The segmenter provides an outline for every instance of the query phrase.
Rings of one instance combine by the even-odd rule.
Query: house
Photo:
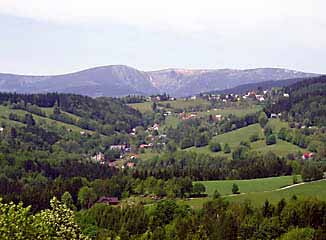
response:
[[[4,130],[4,128],[2,127],[0,127],[0,132],[1,134]]]
[[[109,161],[108,165],[110,168],[114,168],[117,167],[117,162],[115,161]]]
[[[119,144],[121,145],[112,145],[110,146],[110,150],[111,150],[126,151],[127,147],[127,145],[123,144]]]
[[[167,135],[166,134],[162,134],[158,136],[160,140],[161,139],[166,139],[167,137]]]
[[[158,131],[159,129],[159,124],[154,124],[153,127],[154,132],[155,130]]]
[[[105,160],[105,155],[102,153],[100,152],[98,153],[91,158],[94,160],[100,162],[104,162]]]
[[[278,115],[274,113],[271,113],[271,118],[277,118]]]
[[[313,153],[309,153],[307,152],[302,155],[302,159],[305,160],[312,159],[313,158],[315,154]]]
[[[147,144],[141,144],[139,147],[143,149],[146,148],[150,148],[154,145],[151,143]]]
[[[288,93],[284,93],[283,96],[285,97],[289,97],[289,94]]]
[[[102,197],[96,202],[99,203],[103,203],[109,205],[115,205],[119,204],[119,201],[117,197]]]
[[[126,166],[129,168],[134,168],[136,164],[133,162],[128,162]]]
[[[182,120],[186,120],[191,119],[196,117],[198,116],[194,113],[188,114],[184,113],[180,113],[179,116]]]
[[[217,121],[221,121],[222,119],[222,115],[218,114],[214,116],[216,117],[215,118]]]

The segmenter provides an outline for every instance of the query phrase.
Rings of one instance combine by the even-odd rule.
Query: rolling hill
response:
[[[94,97],[103,96],[121,96],[133,94],[148,95],[165,92],[173,96],[187,96],[214,90],[220,90],[235,87],[242,84],[255,83],[271,80],[281,80],[293,78],[302,78],[314,76],[317,74],[300,72],[292,70],[273,68],[263,68],[242,70],[226,69],[200,70],[176,69],[170,69],[155,71],[144,72],[124,65],[113,65],[93,68],[77,72],[59,75],[45,76],[18,75],[12,74],[4,74],[0,73],[0,91],[5,92],[32,93],[57,92],[81,94]]]

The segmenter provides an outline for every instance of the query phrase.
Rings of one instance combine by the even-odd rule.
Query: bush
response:
[[[264,134],[266,137],[272,135],[273,133],[272,128],[268,126],[267,125],[264,129]]]
[[[224,152],[224,153],[229,154],[227,153],[231,153],[231,149],[227,143],[224,145],[224,150],[223,148]]]
[[[238,185],[237,184],[233,184],[232,187],[232,193],[235,194],[240,194]]]
[[[211,141],[209,145],[211,151],[213,152],[217,152],[221,151],[222,148],[220,143],[215,141]]]
[[[216,199],[220,197],[221,197],[221,195],[218,190],[215,190],[213,194],[213,198]]]
[[[234,150],[232,154],[232,159],[235,160],[239,160],[246,159],[248,155],[249,149],[247,146],[241,145],[239,146],[235,149]]]
[[[206,190],[205,186],[201,183],[195,183],[193,186],[193,193],[197,194],[198,195],[199,195],[205,192]]]
[[[293,184],[297,184],[298,183],[298,179],[296,175],[293,175],[292,180],[293,180]]]
[[[180,146],[180,148],[183,149],[185,149],[193,146],[194,145],[193,141],[189,138],[185,138],[181,141]]]
[[[258,121],[261,127],[264,128],[268,121],[268,120],[267,116],[265,112],[261,112],[258,118]]]
[[[266,145],[271,145],[276,144],[276,139],[275,135],[270,135],[266,137]]]
[[[195,139],[195,146],[198,147],[202,147],[208,145],[208,136],[205,134],[202,134],[198,135]]]
[[[310,240],[314,239],[314,235],[315,231],[313,228],[295,228],[286,233],[281,236],[280,240],[298,240],[296,239],[305,240]]]
[[[303,181],[308,182],[306,181],[311,181],[318,180],[323,178],[323,173],[322,169],[318,167],[316,163],[308,162],[306,162],[303,167],[301,173]]]

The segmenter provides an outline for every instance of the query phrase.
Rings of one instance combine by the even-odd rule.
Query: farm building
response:
[[[119,204],[119,201],[117,197],[102,197],[96,202],[99,203],[103,203],[109,205],[115,205]]]

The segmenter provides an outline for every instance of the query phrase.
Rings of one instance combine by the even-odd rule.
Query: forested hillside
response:
[[[32,94],[0,93],[0,238],[11,239],[12,234],[27,239],[48,239],[55,236],[62,240],[73,235],[80,239],[160,239],[164,240],[175,239],[287,239],[294,234],[302,234],[322,240],[325,235],[325,207],[325,193],[315,199],[299,198],[292,194],[285,199],[277,198],[272,204],[267,200],[263,206],[236,201],[250,195],[238,181],[248,181],[247,186],[255,178],[267,178],[261,181],[269,185],[273,177],[290,179],[285,186],[292,187],[300,181],[317,183],[320,188],[324,187],[323,173],[326,169],[325,159],[326,153],[323,142],[324,132],[322,127],[308,130],[296,124],[278,119],[270,119],[263,109],[265,105],[254,98],[243,98],[232,96],[218,98],[184,99],[172,100],[167,96],[154,96],[150,98],[131,96],[122,99],[106,98],[93,98],[71,94]],[[232,180],[232,187],[226,187],[230,195],[217,188],[208,194],[201,180]],[[285,90],[279,90],[265,93],[266,102],[281,101]],[[254,190],[259,194],[273,195],[278,189],[268,190],[264,188]],[[305,159],[303,152],[310,150],[312,155]],[[24,235],[17,230],[16,218]],[[124,103],[139,102],[132,105],[133,109]],[[306,196],[314,196],[318,189]],[[134,109],[143,109],[142,113]],[[278,188],[284,185],[278,182]]]
[[[284,88],[280,95],[276,100],[275,103],[272,103],[266,108],[269,113],[282,113],[282,118],[286,120],[293,121],[300,123],[306,126],[320,126],[318,127],[326,126],[326,76],[320,76],[302,81]]]
[[[86,179],[106,178],[111,177],[115,170],[98,164],[92,160],[93,155],[102,152],[109,157],[119,154],[109,147],[116,144],[129,144],[128,133],[132,128],[143,125],[142,115],[137,111],[120,102],[120,100],[107,98],[102,100],[78,95],[56,93],[27,95],[11,93],[0,93],[0,167],[0,194],[5,201],[21,201],[26,205],[32,205],[35,210],[43,209],[49,206],[49,201],[52,196],[60,196],[65,189],[70,191],[77,200],[77,191]]]

